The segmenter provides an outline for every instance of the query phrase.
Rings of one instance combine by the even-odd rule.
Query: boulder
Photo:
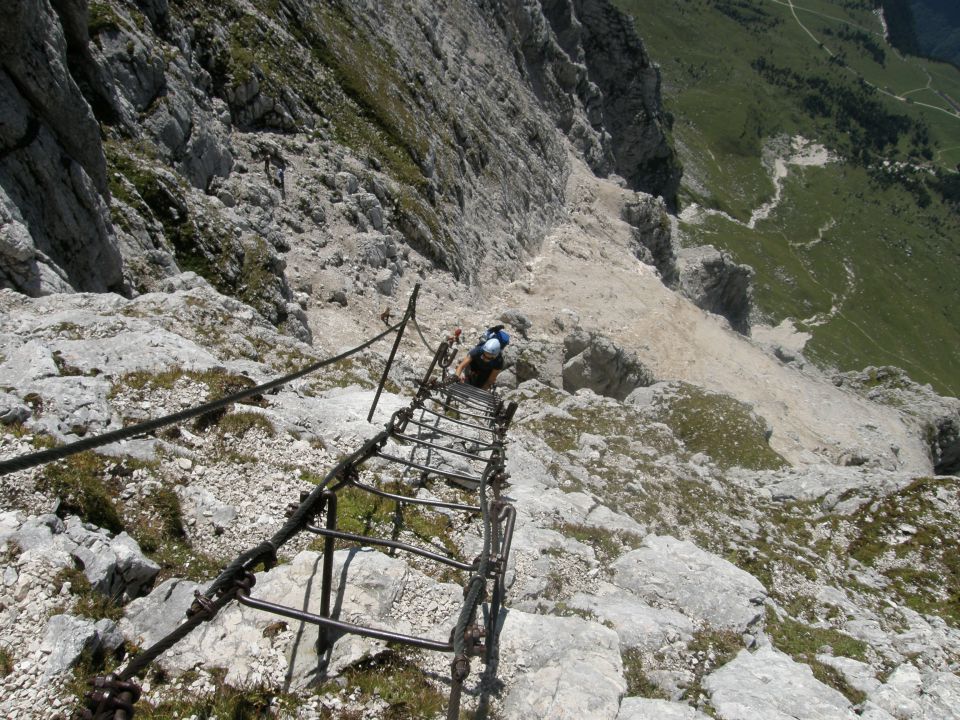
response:
[[[600,624],[574,617],[558,617],[529,614],[509,609],[503,621],[499,636],[500,673],[512,679],[503,697],[503,717],[507,720],[528,720],[532,718],[589,718],[593,720],[616,719],[619,709],[619,699],[626,690],[617,634]]]
[[[102,531],[95,531],[74,516],[66,521],[66,536],[76,544],[67,551],[80,562],[86,576],[93,588],[112,598],[132,599],[139,596],[152,582],[160,570],[159,565],[142,554],[136,541],[124,531],[111,539]]]
[[[528,317],[516,309],[512,308],[504,310],[499,319],[515,332],[522,338],[527,339],[528,335],[528,330],[533,326]]]
[[[756,578],[723,559],[702,550],[689,541],[683,541],[667,536],[648,535],[641,547],[622,556],[612,564],[613,583],[655,606],[675,609],[693,620],[717,628],[726,628],[743,632],[763,617],[763,603],[766,597],[766,590]],[[703,578],[710,578],[710,582],[705,585]]]
[[[710,717],[683,703],[664,700],[636,697],[624,698],[621,704],[617,720],[709,720]]]
[[[107,531],[82,523],[79,518],[71,516],[64,522],[53,514],[11,519],[10,528],[0,538],[13,541],[25,552],[45,553],[62,552],[81,568],[93,588],[112,598],[127,599],[137,597],[151,584],[159,571],[159,565],[144,556],[135,540],[124,532],[111,538]]]
[[[710,695],[712,704],[719,716],[727,720],[755,720],[760,717],[769,720],[854,720],[858,717],[853,711],[848,700],[839,692],[817,680],[809,666],[795,662],[788,656],[769,646],[752,653],[744,649],[731,661],[706,677],[703,684]]]
[[[649,385],[654,382],[654,377],[635,355],[624,350],[607,337],[594,333],[575,331],[564,339],[565,357],[563,368],[563,389],[570,393],[585,388],[599,394],[623,400],[638,387]]]
[[[672,245],[671,226],[666,206],[662,199],[638,193],[624,203],[621,213],[621,218],[631,226],[634,252],[638,259],[645,263],[656,267],[664,283],[669,287],[675,287],[678,277],[677,258]]]
[[[41,652],[47,656],[44,673],[47,678],[61,675],[76,665],[85,654],[92,655],[111,653],[122,645],[123,639],[113,621],[105,619],[98,621],[61,614],[52,616],[46,626],[41,644]]]
[[[558,344],[539,340],[535,340],[521,344],[516,354],[514,370],[518,384],[531,380],[537,380],[546,385],[557,388],[563,388],[563,348]]]
[[[745,335],[749,335],[749,323],[753,300],[753,269],[747,265],[737,264],[728,253],[717,250],[711,246],[682,249],[679,255],[679,291],[702,309],[726,318],[733,329]]]

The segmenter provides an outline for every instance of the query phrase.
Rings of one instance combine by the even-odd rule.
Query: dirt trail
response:
[[[635,352],[663,380],[676,379],[694,383],[752,404],[775,430],[770,443],[794,464],[830,461],[847,449],[865,448],[889,457],[889,461],[922,473],[930,470],[926,451],[915,429],[905,425],[899,412],[866,401],[837,387],[819,373],[800,371],[777,360],[766,346],[731,331],[723,319],[706,313],[663,285],[652,268],[636,261],[629,249],[629,228],[619,220],[619,208],[628,192],[609,182],[595,178],[580,162],[572,160],[574,168],[567,187],[569,219],[548,237],[528,276],[508,285],[489,302],[495,307],[516,307],[529,316],[534,325],[533,335],[551,332],[553,318],[565,307],[577,312],[584,327],[599,330]]]

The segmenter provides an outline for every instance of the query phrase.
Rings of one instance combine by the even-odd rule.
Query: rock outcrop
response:
[[[663,112],[660,103],[660,71],[653,65],[633,27],[632,20],[607,1],[593,2],[566,0],[533,3],[512,1],[497,3],[508,11],[498,18],[511,36],[536,93],[560,128],[568,136],[595,172],[605,176],[614,172],[624,177],[632,188],[664,197],[669,204],[675,204],[681,169],[675,154],[666,141]]]
[[[848,387],[875,401],[901,408],[905,414],[916,419],[929,444],[930,454],[936,474],[960,474],[960,399],[938,396],[929,385],[921,385],[911,380],[902,369],[892,366],[866,367],[863,371],[838,374],[834,380],[835,384]]]
[[[675,287],[678,277],[677,259],[672,243],[672,229],[666,207],[662,200],[647,195],[637,194],[625,204],[621,212],[622,218],[631,226],[634,245],[634,252],[638,259],[645,263],[656,267],[664,283],[669,287]]]
[[[86,40],[85,3],[65,1],[56,5],[63,19],[48,0],[27,0],[12,5],[0,30],[0,285],[36,295],[54,292],[123,290],[122,262],[110,221],[106,165],[96,120],[71,71],[67,45],[83,47]],[[73,32],[69,43],[63,27]]]
[[[749,334],[749,325],[752,308],[752,282],[755,271],[749,266],[736,263],[728,253],[717,250],[711,246],[682,249],[679,254],[679,275],[678,290],[702,309],[726,318],[733,329],[743,334]]]
[[[516,358],[514,372],[517,384],[532,380],[573,393],[581,389],[587,389],[598,394],[622,400],[639,387],[647,386],[655,382],[652,372],[632,353],[626,351],[608,338],[600,334],[578,329],[566,336],[562,344],[539,340],[524,343]]]

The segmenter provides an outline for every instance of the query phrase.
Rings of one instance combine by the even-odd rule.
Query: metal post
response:
[[[399,330],[377,389],[374,399],[367,417],[367,421],[371,422],[390,369],[402,338],[406,325],[410,318],[414,316],[417,296],[420,288],[420,283],[416,284],[409,300],[407,309],[404,321]]]
[[[322,571],[322,579],[320,616],[330,618],[330,600],[332,588],[333,563],[336,538],[332,536],[326,536],[324,543],[324,551]],[[337,520],[337,497],[335,492],[328,490],[322,494],[326,500],[326,529],[335,531]],[[325,647],[327,633],[325,628],[321,632],[321,642]]]

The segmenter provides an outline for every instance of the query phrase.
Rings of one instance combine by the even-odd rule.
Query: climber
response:
[[[492,338],[471,349],[456,368],[455,374],[461,381],[488,391],[505,365],[501,350],[501,343],[496,339]]]

